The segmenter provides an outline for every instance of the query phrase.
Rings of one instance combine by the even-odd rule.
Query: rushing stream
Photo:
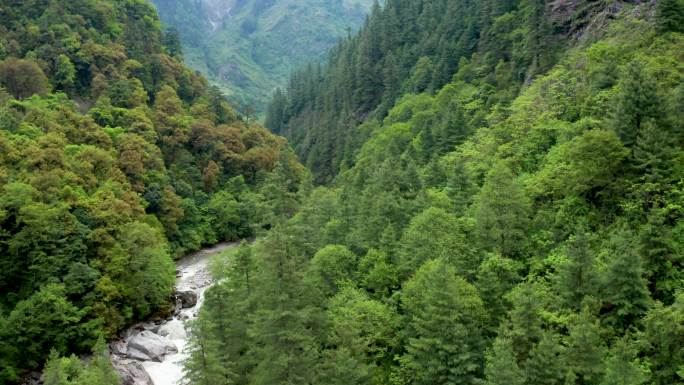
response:
[[[176,291],[178,299],[177,309],[173,317],[160,322],[150,322],[137,325],[128,330],[123,339],[111,345],[112,360],[125,385],[181,385],[183,366],[182,362],[186,357],[185,349],[187,334],[185,322],[196,318],[202,303],[205,290],[211,286],[212,280],[208,267],[211,257],[229,248],[234,247],[235,243],[224,243],[200,251],[183,258],[177,264],[178,277],[176,284]]]

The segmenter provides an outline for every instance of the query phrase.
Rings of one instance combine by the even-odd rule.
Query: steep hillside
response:
[[[293,69],[310,61],[322,58],[329,48],[350,31],[354,31],[362,24],[373,0],[154,0],[163,22],[178,29],[183,43],[186,60],[191,67],[203,73],[235,102],[244,107],[249,106],[262,113],[273,90],[286,84],[287,76]]]
[[[237,116],[221,95],[174,56],[179,48],[162,33],[154,6],[145,0],[43,0],[17,1],[1,0],[0,13],[0,383],[15,383],[26,371],[40,368],[52,349],[56,355],[88,353],[98,340],[111,338],[125,325],[169,310],[174,274],[173,257],[212,243],[250,236],[256,228],[269,225],[271,197],[279,187],[273,180],[283,168],[292,170],[287,177],[294,181],[301,170],[284,140]],[[81,384],[106,384],[85,376]]]
[[[557,14],[558,3],[513,2],[490,19],[491,29],[462,47],[445,45],[445,64],[456,58],[455,75],[444,78],[435,46],[451,42],[440,28],[412,30],[413,25],[447,25],[457,20],[442,10],[410,13],[406,7],[470,4],[473,9],[458,15],[462,20],[479,19],[493,2],[396,0],[387,3],[401,15],[432,15],[417,24],[383,16],[381,25],[397,24],[396,36],[365,29],[333,52],[333,64],[308,83],[311,75],[297,73],[285,104],[295,118],[285,125],[284,131],[315,127],[314,119],[333,116],[300,140],[323,161],[350,150],[332,184],[313,189],[305,184],[296,216],[276,226],[254,246],[245,245],[215,269],[221,283],[210,290],[191,341],[194,350],[187,374],[192,384],[225,384],[558,385],[667,385],[684,383],[684,170],[684,3],[677,0],[643,3],[579,1],[562,3],[567,9]],[[398,52],[418,64],[387,84],[378,80],[375,64],[360,62],[386,36],[423,42],[404,45]],[[357,142],[336,141],[338,132],[362,139]],[[540,33],[536,26],[554,25],[553,34]],[[348,123],[332,112],[351,113],[354,120]],[[391,99],[385,93],[392,84],[401,85]]]
[[[548,70],[556,61],[560,51],[580,40],[591,40],[626,3],[620,2],[588,2],[584,1],[548,2],[533,0],[509,1],[429,0],[390,0],[382,10],[376,9],[359,34],[342,42],[331,51],[327,65],[303,68],[294,73],[284,93],[278,92],[271,101],[266,122],[268,128],[289,138],[301,158],[314,172],[319,182],[329,181],[343,167],[349,167],[367,132],[357,130],[358,125],[369,118],[381,121],[400,96],[408,92],[435,92],[450,81],[455,73],[470,61],[479,81],[488,85],[481,91],[500,99],[484,98],[487,105],[511,101],[523,83],[529,83],[534,76]]]

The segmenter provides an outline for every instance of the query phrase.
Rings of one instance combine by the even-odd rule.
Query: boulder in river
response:
[[[189,290],[182,290],[175,293],[180,300],[182,308],[189,308],[194,307],[197,303],[198,299],[198,295],[195,291]]]
[[[131,361],[121,361],[115,360],[113,363],[115,369],[119,375],[122,385],[154,385],[152,380],[147,372],[139,362]]]
[[[148,330],[141,332],[130,339],[127,344],[127,356],[133,358],[144,361],[149,360],[158,362],[162,362],[165,355],[172,353],[177,353],[178,351],[177,347],[170,341]]]

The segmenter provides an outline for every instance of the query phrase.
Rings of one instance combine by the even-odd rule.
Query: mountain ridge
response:
[[[204,74],[240,106],[262,112],[274,89],[286,85],[287,76],[293,69],[310,61],[323,59],[329,48],[350,31],[356,30],[363,22],[373,0],[337,0],[332,2],[317,0],[296,1],[292,0],[154,0],[164,23],[178,29],[184,46],[186,62],[193,68]]]

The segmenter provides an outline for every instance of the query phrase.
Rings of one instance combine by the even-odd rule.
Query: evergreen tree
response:
[[[524,369],[526,379],[526,383],[538,385],[561,385],[564,381],[566,369],[563,363],[562,357],[564,350],[557,336],[551,332],[545,330],[539,342],[530,352],[529,356],[525,362]]]
[[[260,244],[259,274],[255,279],[255,296],[261,300],[254,312],[250,314],[250,326],[247,332],[252,342],[251,350],[256,365],[250,373],[249,382],[254,385],[279,384],[293,385],[311,383],[315,375],[311,368],[318,364],[318,346],[314,332],[321,326],[314,327],[320,319],[320,310],[311,306],[313,299],[308,297],[309,291],[302,281],[303,262],[300,256],[295,253],[290,236],[283,228],[277,228],[272,230],[268,237]]]
[[[559,294],[565,300],[565,305],[572,309],[579,310],[586,296],[595,296],[598,289],[598,278],[594,264],[595,258],[591,248],[589,235],[581,229],[577,234],[569,239],[565,248],[565,254],[568,260],[559,267],[557,279],[557,286]]]
[[[657,302],[643,319],[644,330],[640,335],[640,343],[643,347],[641,352],[646,356],[652,372],[651,381],[657,385],[676,384],[682,382],[682,368],[684,368],[684,352],[681,348],[681,341],[684,336],[684,294],[679,293],[674,303],[668,307]]]
[[[483,247],[488,250],[498,251],[505,257],[514,257],[519,255],[523,252],[530,213],[530,204],[515,176],[507,165],[501,161],[493,166],[486,176],[484,184],[476,198],[473,215],[476,221],[480,239]]]
[[[179,32],[175,27],[170,27],[164,32],[162,40],[162,44],[166,52],[171,56],[175,57],[182,58],[183,52]]]
[[[525,385],[525,377],[522,370],[518,367],[512,345],[512,340],[498,337],[494,341],[493,345],[486,355],[485,380],[484,385]]]
[[[636,351],[629,341],[622,339],[618,339],[614,344],[605,363],[605,375],[599,385],[641,385],[647,382],[648,378],[648,371],[638,360],[636,356]]]
[[[647,281],[643,278],[642,258],[637,253],[637,248],[633,241],[633,236],[629,233],[622,230],[612,235],[610,242],[611,257],[608,263],[608,268],[603,279],[603,299],[608,302],[609,306],[612,310],[614,321],[618,327],[625,329],[630,326],[647,311],[651,303],[650,294],[647,287]]]
[[[403,292],[402,301],[407,318],[406,336],[408,340],[406,346],[406,352],[401,358],[401,362],[412,374],[415,384],[470,384],[482,373],[483,359],[483,339],[480,326],[486,321],[486,313],[474,287],[456,275],[455,269],[442,260],[433,260],[425,263],[412,279],[405,284]]]
[[[483,300],[488,311],[492,316],[489,323],[490,332],[496,330],[500,322],[510,308],[510,303],[505,297],[521,279],[520,273],[521,269],[520,265],[511,259],[505,258],[495,254],[490,254],[481,264],[477,273],[476,286],[480,295]]]
[[[656,11],[657,29],[660,33],[671,32],[680,32],[684,31],[684,6],[680,0],[659,0],[657,6]]]
[[[517,286],[507,295],[507,299],[511,302],[512,307],[508,314],[508,318],[507,322],[504,326],[506,335],[510,337],[513,342],[513,346],[518,362],[524,362],[529,356],[530,352],[543,336],[542,322],[541,313],[547,300],[542,286],[536,282],[523,282]]]
[[[599,322],[590,311],[588,306],[585,306],[579,315],[576,316],[574,321],[570,326],[570,333],[567,340],[567,347],[564,356],[568,371],[573,374],[570,376],[574,378],[574,384],[581,385],[585,385],[598,383],[602,377],[604,372],[603,361],[605,350],[601,337],[601,333]]]
[[[617,102],[614,114],[614,124],[617,132],[625,145],[630,148],[634,146],[644,123],[650,118],[657,119],[661,116],[661,102],[656,88],[656,84],[653,78],[645,69],[647,66],[642,62],[635,60],[627,64],[619,84],[619,93],[617,97]]]

